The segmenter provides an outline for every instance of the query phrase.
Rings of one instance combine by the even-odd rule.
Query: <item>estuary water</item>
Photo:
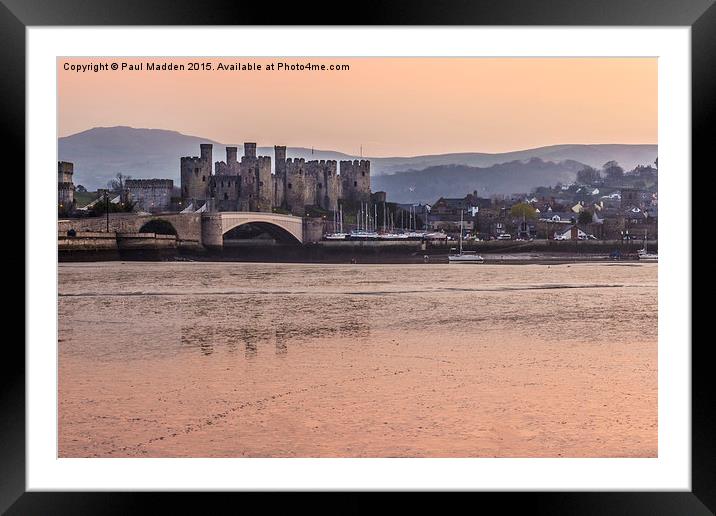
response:
[[[60,457],[657,457],[657,265],[632,263],[541,265],[339,265],[183,262],[100,262],[59,264],[59,335],[58,436]]]

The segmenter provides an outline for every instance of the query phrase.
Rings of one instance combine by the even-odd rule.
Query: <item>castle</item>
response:
[[[70,211],[74,206],[74,197],[75,187],[73,183],[73,162],[58,161],[58,205],[61,211]]]
[[[329,210],[337,210],[339,200],[350,203],[370,200],[370,160],[352,160],[340,161],[340,173],[336,160],[324,160],[286,159],[286,146],[274,146],[275,170],[272,174],[271,156],[256,156],[256,143],[244,143],[244,153],[239,161],[236,147],[226,147],[226,161],[212,163],[212,144],[200,144],[200,157],[181,157],[181,190],[182,200],[195,206],[206,204],[216,211],[252,211],[271,212],[275,207],[300,216],[304,215],[306,206],[314,206]]]
[[[148,212],[159,212],[169,210],[171,206],[171,199],[173,191],[173,180],[169,179],[127,179],[124,183],[128,199],[135,202],[138,209]]]

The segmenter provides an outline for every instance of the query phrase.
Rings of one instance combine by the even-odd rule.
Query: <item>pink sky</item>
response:
[[[58,130],[61,137],[94,127],[122,125],[173,130],[226,143],[257,142],[259,146],[280,145],[312,147],[358,154],[361,144],[365,156],[399,156],[470,151],[500,152],[561,143],[657,143],[657,58],[260,58],[74,58],[58,60]],[[263,71],[246,72],[218,71],[106,71],[81,73],[63,70],[65,63],[75,64],[124,62],[134,64],[147,61],[186,64],[190,62],[237,63],[288,63],[349,64],[350,71]]]

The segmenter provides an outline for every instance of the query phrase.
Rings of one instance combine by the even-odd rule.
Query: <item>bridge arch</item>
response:
[[[280,224],[263,220],[248,220],[244,221],[237,221],[224,225],[222,236],[225,239],[228,235],[235,234],[236,230],[254,228],[260,232],[268,234],[278,242],[288,244],[300,244],[301,240],[292,231]]]
[[[274,236],[278,241],[300,244],[304,241],[304,230],[303,219],[299,217],[269,212],[211,212],[202,214],[202,244],[208,248],[221,248],[224,244],[224,235],[240,226],[250,225]]]
[[[153,233],[165,235],[178,235],[177,231],[173,224],[169,221],[165,219],[161,218],[155,218],[146,222],[140,227],[139,232],[142,233]]]

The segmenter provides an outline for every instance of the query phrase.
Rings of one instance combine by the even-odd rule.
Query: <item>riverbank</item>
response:
[[[141,234],[128,236],[119,234],[116,238],[117,245],[108,245],[114,236],[100,233],[90,237],[80,233],[75,238],[61,237],[58,256],[61,262],[109,261],[113,260],[168,261],[225,261],[248,262],[305,263],[447,263],[447,257],[457,244],[451,241],[374,242],[370,241],[326,241],[302,245],[293,245],[248,241],[227,245],[221,249],[207,250],[193,242],[189,246],[169,235]],[[636,251],[643,246],[643,242],[599,241],[566,241],[537,240],[533,241],[508,241],[468,242],[463,245],[464,250],[474,251],[482,255],[488,263],[539,263],[600,262],[610,260],[611,253],[618,250],[624,262],[636,260]],[[654,241],[646,243],[651,252],[657,252],[658,243]]]

